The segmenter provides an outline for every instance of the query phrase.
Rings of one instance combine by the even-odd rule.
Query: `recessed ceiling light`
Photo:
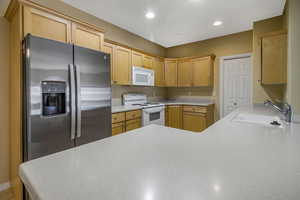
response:
[[[155,15],[154,13],[149,11],[149,12],[146,13],[145,17],[148,19],[152,19],[156,16]]]
[[[219,26],[223,24],[223,22],[221,21],[216,21],[212,24],[215,26]]]

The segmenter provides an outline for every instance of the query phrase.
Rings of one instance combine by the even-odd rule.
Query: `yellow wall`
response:
[[[233,55],[238,54],[242,54],[252,52],[252,41],[253,35],[252,31],[248,31],[239,33],[226,36],[193,43],[178,46],[174,47],[168,48],[166,54],[167,57],[174,57],[197,56],[203,56],[209,54],[215,54],[216,56],[214,67],[214,89],[204,88],[168,88],[168,98],[176,98],[181,97],[192,98],[196,97],[209,98],[215,100],[216,104],[216,110],[215,117],[219,117],[219,69],[220,57]]]
[[[254,67],[253,73],[254,71],[253,78],[254,78],[253,83],[253,102],[256,103],[261,103],[265,101],[267,99],[271,99],[274,101],[281,102],[284,98],[285,88],[286,87],[281,85],[275,86],[262,86],[261,83],[261,53],[260,38],[261,34],[262,34],[274,31],[282,30],[284,27],[284,17],[282,16],[278,16],[280,17],[275,17],[270,19],[259,21],[254,23],[253,28],[253,69]]]
[[[1,113],[0,118],[0,183],[8,182],[9,178],[9,23],[2,17],[0,17],[0,95],[0,109]]]
[[[300,121],[300,78],[300,36],[300,0],[289,0],[288,5],[287,11],[288,41],[288,73],[287,96],[287,101],[291,104],[294,111],[295,117],[294,117],[296,121]]]

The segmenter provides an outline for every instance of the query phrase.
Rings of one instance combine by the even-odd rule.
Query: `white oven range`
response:
[[[156,106],[147,108],[143,108],[143,115],[142,113],[143,121],[142,119],[143,126],[146,126],[150,124],[165,125],[165,108],[162,104],[161,106]]]
[[[123,104],[126,105],[137,105],[142,107],[142,126],[146,126],[151,124],[164,125],[165,125],[165,108],[164,104],[156,103],[151,103],[147,102],[147,96],[143,94],[136,94],[131,93],[127,94],[123,94]]]

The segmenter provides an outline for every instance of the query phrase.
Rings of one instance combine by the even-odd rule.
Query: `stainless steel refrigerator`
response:
[[[111,99],[110,58],[109,54],[80,47],[73,45],[45,39],[29,35],[23,41],[24,77],[24,107],[23,130],[24,161],[30,160],[77,146],[105,138],[111,136]]]

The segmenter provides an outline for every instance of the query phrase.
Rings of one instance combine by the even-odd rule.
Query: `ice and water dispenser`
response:
[[[42,84],[42,115],[45,116],[52,116],[64,114],[66,113],[66,82],[54,81],[43,81]]]

